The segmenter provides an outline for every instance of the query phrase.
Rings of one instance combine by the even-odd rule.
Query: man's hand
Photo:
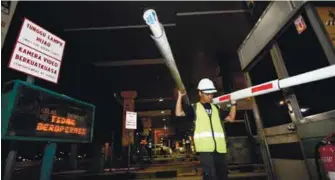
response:
[[[236,100],[231,100],[231,105],[232,105],[228,116],[227,116],[225,120],[231,122],[233,122],[235,120],[236,114]]]
[[[184,90],[179,90],[178,93],[178,98],[181,98],[186,95],[186,91]]]
[[[236,100],[231,100],[231,105],[236,105]]]

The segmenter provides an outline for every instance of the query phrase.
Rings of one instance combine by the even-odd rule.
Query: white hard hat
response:
[[[213,82],[209,79],[208,78],[205,78],[201,79],[198,85],[198,90],[199,90],[205,93],[216,93],[217,91],[215,87]]]

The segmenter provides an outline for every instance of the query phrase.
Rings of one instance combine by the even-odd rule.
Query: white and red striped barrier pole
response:
[[[326,67],[311,71],[301,74],[283,79],[279,80],[278,79],[244,89],[233,92],[229,94],[224,95],[214,98],[213,101],[214,104],[218,104],[230,101],[231,100],[238,100],[250,97],[266,94],[273,92],[278,91],[282,89],[299,85],[308,83],[325,79],[333,77],[335,77],[335,65],[331,65]]]

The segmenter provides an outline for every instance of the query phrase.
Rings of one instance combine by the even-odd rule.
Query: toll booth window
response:
[[[259,110],[260,111],[260,115],[264,128],[290,123],[291,121],[290,117],[288,113],[288,107],[279,102],[282,102],[284,98],[283,94],[280,90],[279,92],[275,92],[255,97],[256,102]],[[268,52],[264,57],[262,57],[258,63],[249,71],[249,74],[251,79],[252,85],[256,85],[273,80],[278,79],[275,68],[273,64],[272,59]]]
[[[278,38],[278,42],[289,76],[292,76],[324,67],[329,66],[329,62],[315,33],[305,13],[303,12],[302,17],[306,25],[306,29],[299,34],[293,21],[286,31]],[[335,109],[335,78],[327,79],[294,87],[293,89],[299,103],[301,112],[304,117],[329,111]]]

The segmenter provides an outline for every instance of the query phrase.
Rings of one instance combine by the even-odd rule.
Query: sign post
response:
[[[137,95],[137,92],[135,91],[123,91],[122,90],[121,95],[124,99],[123,102],[123,110],[122,129],[122,153],[123,155],[122,156],[124,160],[123,162],[125,162],[127,156],[127,164],[129,168],[130,162],[130,144],[133,143],[134,139],[133,130],[131,129],[127,129],[126,122],[127,116],[127,112],[133,112],[134,110],[134,99]]]
[[[51,179],[51,175],[53,167],[53,162],[55,155],[56,151],[56,147],[57,147],[56,143],[52,142],[51,142],[46,145],[44,150],[42,162],[40,176],[40,180],[49,180]]]
[[[7,155],[4,173],[4,180],[10,180],[12,175],[13,170],[15,166],[16,160],[18,149],[18,143],[12,141],[11,143],[10,141],[10,147],[8,155]]]
[[[130,169],[130,164],[131,164],[130,160],[131,150],[131,145],[129,141],[128,144],[128,152],[127,161],[128,173]],[[128,130],[127,129],[128,134],[128,138],[130,138],[131,134],[129,133],[132,133]]]
[[[126,112],[129,111],[134,111],[134,98],[136,98],[137,94],[137,92],[135,91],[122,91],[121,94],[124,100],[123,101],[123,110],[122,135],[122,146],[126,148],[127,146],[128,148],[128,142],[133,142],[133,137],[132,130],[128,130],[130,131],[130,133],[126,130],[125,126],[126,116]]]
[[[13,172],[14,166],[15,168],[17,154],[19,145],[18,144],[16,141],[11,141],[10,144],[9,152],[6,160],[5,171],[4,180],[10,180]],[[29,83],[33,84],[35,80],[33,76],[28,75],[26,81]]]
[[[126,111],[126,118],[125,127],[127,131],[128,136],[130,137],[130,132],[131,134],[130,130],[134,130],[137,129],[137,113],[135,112]],[[130,168],[130,156],[131,150],[130,152],[131,145],[129,140],[128,143],[128,172]]]

